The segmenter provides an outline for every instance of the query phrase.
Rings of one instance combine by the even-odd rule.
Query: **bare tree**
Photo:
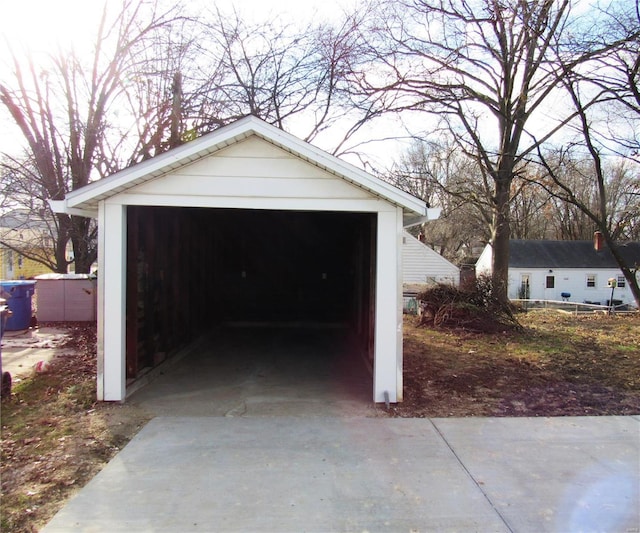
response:
[[[185,18],[159,32],[160,37],[142,51],[144,58],[128,81],[125,90],[131,110],[138,107],[137,120],[131,131],[122,133],[121,138],[138,138],[130,163],[151,157],[167,149],[207,133],[248,115],[254,115],[282,129],[291,131],[309,142],[316,142],[331,129],[330,141],[323,146],[334,153],[344,153],[346,144],[371,117],[353,106],[344,73],[361,51],[361,39],[356,29],[362,16],[348,15],[336,26],[322,22],[301,28],[281,23],[277,18],[252,22],[242,18],[236,11],[226,12],[215,8],[198,14],[198,19]]]
[[[55,243],[54,270],[65,272],[69,262],[65,252],[69,240],[73,243],[76,272],[86,271],[95,258],[95,228],[89,218],[50,213],[47,199],[61,200],[66,193],[247,115],[254,115],[313,142],[325,134],[325,146],[337,153],[350,148],[345,143],[371,118],[366,112],[352,111],[344,73],[359,50],[358,17],[346,17],[341,26],[318,24],[296,31],[275,21],[249,24],[234,13],[228,16],[218,11],[200,13],[198,18],[188,17],[179,5],[162,12],[157,1],[125,0],[113,17],[106,7],[98,26],[92,54],[88,58],[68,49],[49,53],[49,64],[41,69],[28,54],[22,57],[10,50],[14,77],[0,83],[0,98],[27,143],[27,155],[5,157],[3,179],[11,182],[16,198],[26,198],[17,189],[36,189],[41,204],[52,221],[51,235]]]
[[[557,215],[552,198],[542,190],[530,184],[527,180],[523,180],[519,173],[513,180],[512,185],[510,212],[511,238],[518,239],[546,239],[552,237],[554,230],[554,224]],[[528,168],[522,171],[527,172]]]
[[[537,150],[546,177],[539,183],[550,194],[580,212],[602,236],[625,277],[637,303],[640,307],[640,290],[638,279],[639,264],[630,264],[623,250],[625,239],[633,236],[640,217],[640,163],[637,156],[637,132],[640,126],[640,100],[638,91],[640,38],[640,11],[637,5],[613,6],[598,13],[603,21],[603,32],[595,34],[595,43],[579,42],[581,46],[607,48],[607,53],[599,56],[597,60],[578,69],[567,62],[560,45],[556,42],[554,47],[563,76],[562,84],[577,119],[574,125],[575,137],[551,157]],[[576,173],[580,181],[576,184]]]
[[[585,116],[584,128],[585,141],[589,148],[592,159],[589,166],[589,174],[581,176],[588,187],[575,188],[575,180],[567,179],[565,167],[571,164],[571,154],[566,152],[554,161],[542,156],[542,163],[546,171],[547,179],[538,182],[550,195],[564,203],[567,211],[571,210],[575,215],[587,220],[585,227],[590,227],[600,232],[626,279],[637,303],[640,307],[640,291],[636,274],[639,270],[640,264],[629,264],[623,252],[624,243],[631,237],[637,237],[638,220],[640,216],[640,181],[637,176],[640,170],[637,165],[632,169],[623,161],[608,165],[603,163],[603,155],[593,146]],[[592,194],[584,193],[591,190]]]
[[[0,241],[4,247],[17,253],[21,256],[37,262],[54,271],[58,268],[57,260],[54,251],[54,237],[57,233],[57,221],[50,211],[38,186],[39,180],[31,161],[27,159],[20,163],[14,160],[11,164],[0,167],[0,181],[4,188],[0,210]],[[19,166],[19,172],[11,171],[12,166]]]
[[[588,162],[588,173],[580,176],[580,182],[587,186],[576,187],[577,179],[565,169],[572,164],[572,151],[565,151],[553,158],[541,156],[542,165],[546,172],[546,179],[537,180],[538,185],[564,205],[566,212],[587,221],[583,226],[600,232],[627,281],[636,302],[640,307],[640,289],[637,276],[640,264],[629,264],[623,252],[626,237],[633,236],[637,229],[640,212],[640,181],[637,176],[640,170],[637,166],[631,172],[624,161],[611,165],[604,164],[602,154],[596,149],[590,136],[590,127],[585,113],[583,125],[585,140],[592,161],[583,161],[583,165]],[[568,173],[572,178],[567,178]]]
[[[474,161],[462,154],[457,154],[455,144],[442,139],[437,142],[416,141],[383,177],[396,186],[425,201],[428,206],[441,208],[441,213],[438,219],[423,224],[420,229],[427,244],[450,261],[457,263],[468,261],[475,243],[487,243],[489,236],[486,230],[492,217],[487,197],[485,183],[479,178],[480,174]]]
[[[317,82],[314,63],[310,48],[309,31],[298,34],[285,27],[280,27],[274,22],[250,24],[240,18],[238,14],[226,15],[216,10],[213,22],[206,25],[207,46],[203,51],[206,62],[204,73],[209,84],[204,95],[209,106],[203,109],[203,128],[207,128],[206,118],[213,126],[233,121],[248,115],[257,116],[282,128],[286,120],[305,110],[313,103]]]
[[[282,129],[291,131],[308,142],[322,143],[324,148],[338,156],[353,148],[347,142],[373,118],[372,114],[353,105],[345,74],[362,50],[362,38],[356,30],[364,14],[346,16],[340,24],[333,25],[322,22],[299,28],[284,25],[276,19],[250,23],[240,17],[237,12],[225,13],[216,9],[211,15],[211,21],[202,21],[206,29],[201,35],[199,65],[201,80],[199,96],[193,99],[192,117],[198,135],[248,115],[254,115]]]
[[[574,72],[573,75],[580,78],[597,91],[601,102],[607,103],[605,114],[606,127],[600,127],[598,133],[599,138],[605,141],[608,148],[627,158],[631,158],[636,162],[640,162],[640,9],[638,2],[614,3],[599,12],[604,23],[603,31],[595,34],[594,39],[598,39],[599,43],[617,41],[618,45],[595,62],[594,68],[587,72]]]
[[[160,29],[167,26],[174,18],[173,10],[159,12],[155,4],[124,0],[119,11],[113,17],[105,6],[97,28],[92,57],[86,64],[73,49],[53,51],[45,68],[38,66],[29,53],[21,55],[9,49],[14,77],[0,82],[0,100],[17,126],[26,144],[26,157],[5,157],[3,179],[10,176],[15,189],[17,181],[22,180],[24,190],[33,190],[42,203],[40,208],[48,210],[47,199],[61,200],[68,193],[119,167],[119,157],[107,148],[111,139],[109,127],[114,105],[122,105],[123,83],[138,64],[140,51],[144,49]],[[54,241],[55,271],[66,272],[69,261],[66,255],[67,242],[72,242],[76,272],[88,272],[96,256],[94,233],[95,225],[89,218],[48,213],[46,218],[55,222],[50,235]]]
[[[390,111],[406,110],[429,113],[432,118],[431,129],[444,128],[453,136],[460,152],[476,160],[491,188],[491,242],[493,246],[493,285],[501,298],[506,299],[510,229],[510,208],[513,179],[526,162],[526,157],[574,118],[576,112],[557,106],[553,115],[545,112],[545,107],[562,83],[564,72],[559,66],[555,45],[563,40],[562,51],[566,66],[574,69],[614,45],[593,43],[587,50],[576,48],[571,40],[583,28],[573,24],[570,0],[517,0],[513,2],[450,0],[383,0],[378,16],[367,29],[371,45],[368,62],[362,64],[351,76],[356,90]]]
[[[137,52],[137,59],[122,89],[133,119],[123,124],[129,129],[122,129],[116,139],[126,144],[127,166],[155,156],[223,125],[227,122],[224,112],[227,108],[222,104],[217,104],[211,89],[222,84],[222,75],[219,69],[207,69],[207,74],[203,74],[203,62],[207,62],[210,46],[205,37],[206,23],[200,18],[185,16],[174,20],[155,31],[154,38]],[[216,118],[210,117],[206,111],[216,108]]]

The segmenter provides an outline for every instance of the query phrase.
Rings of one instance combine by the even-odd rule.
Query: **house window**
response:
[[[586,287],[589,288],[595,288],[596,286],[596,275],[590,274],[586,276]]]
[[[551,289],[555,287],[555,277],[553,276],[546,276],[546,287],[547,289]]]
[[[626,287],[626,278],[623,276],[618,276],[617,279],[617,286],[618,288],[622,288]]]

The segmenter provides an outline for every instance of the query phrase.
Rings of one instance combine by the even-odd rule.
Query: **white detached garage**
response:
[[[126,397],[128,383],[217,324],[258,321],[291,324],[306,322],[348,325],[358,340],[358,346],[373,368],[373,401],[402,401],[402,260],[403,220],[427,215],[424,202],[256,118],[247,117],[228,126],[71,193],[61,202],[51,202],[55,210],[98,219],[99,235],[98,330],[98,400],[121,401]]]

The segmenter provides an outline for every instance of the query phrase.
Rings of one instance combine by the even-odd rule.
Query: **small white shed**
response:
[[[403,220],[427,215],[424,202],[256,118],[247,117],[214,132],[71,193],[63,201],[51,203],[56,211],[98,218],[99,242],[98,313],[98,399],[118,401],[125,399],[127,383],[154,362],[193,341],[199,333],[217,323],[236,320],[300,320],[341,322],[351,327],[373,368],[372,398],[376,402],[402,400],[402,258]]]
[[[95,321],[97,316],[97,280],[89,275],[83,274],[58,274],[53,273],[36,276],[37,283],[36,298],[37,317],[40,322],[85,321]]]

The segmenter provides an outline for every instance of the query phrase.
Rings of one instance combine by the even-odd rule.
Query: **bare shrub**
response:
[[[440,284],[429,288],[418,295],[421,317],[420,324],[427,326],[463,329],[475,331],[488,332],[521,329],[521,326],[514,315],[512,305],[503,303],[494,293],[490,277],[480,276],[472,283],[460,288],[452,285]]]

